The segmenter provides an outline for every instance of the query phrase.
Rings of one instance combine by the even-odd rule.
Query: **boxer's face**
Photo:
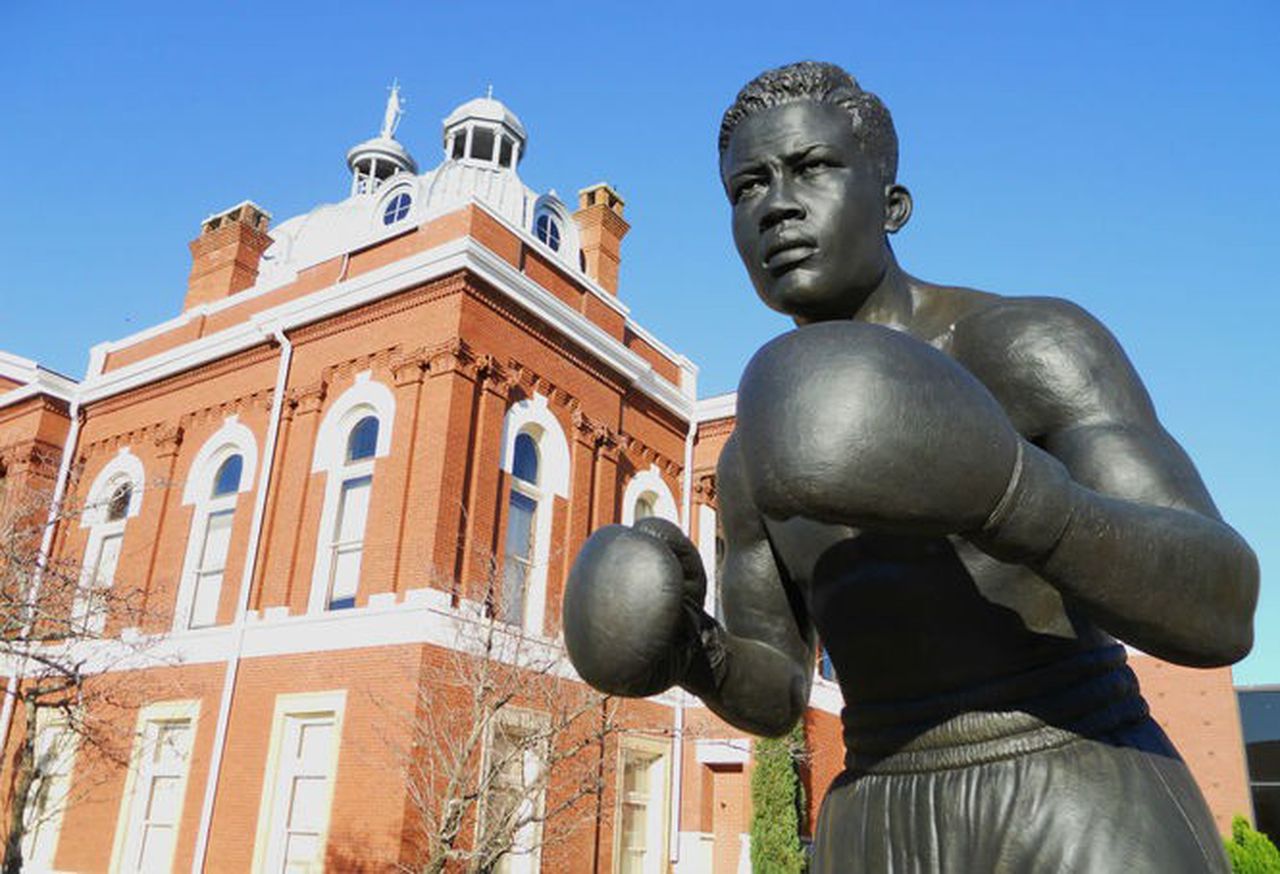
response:
[[[773,107],[745,118],[736,128],[721,159],[722,178],[732,205],[734,241],[758,294],[769,307],[804,321],[852,317],[884,276],[889,257],[885,239],[885,187],[872,161],[859,149],[848,113],[839,108],[809,100]]]

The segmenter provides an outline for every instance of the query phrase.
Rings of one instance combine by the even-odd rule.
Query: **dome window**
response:
[[[559,224],[551,214],[545,212],[537,217],[535,224],[535,233],[538,239],[554,251],[559,251],[561,243],[561,233]]]
[[[402,192],[393,197],[388,201],[383,214],[383,224],[389,226],[404,219],[408,214],[412,200],[408,193]]]

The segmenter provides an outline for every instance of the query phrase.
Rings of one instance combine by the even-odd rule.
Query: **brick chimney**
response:
[[[183,309],[222,299],[252,286],[256,281],[261,255],[273,241],[267,233],[270,215],[249,200],[207,218],[202,224],[200,235],[189,244],[193,260]]]
[[[612,187],[602,182],[579,191],[579,209],[573,217],[579,229],[584,265],[587,275],[612,294],[617,295],[618,287],[621,242],[631,226],[623,219],[624,200]]]

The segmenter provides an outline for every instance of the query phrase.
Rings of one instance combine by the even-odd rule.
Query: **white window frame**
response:
[[[47,803],[45,808],[33,822],[32,817],[38,815],[33,806],[39,799],[33,796],[28,798],[28,810],[24,812],[25,831],[22,843],[24,868],[34,871],[53,870],[53,861],[57,852],[62,822],[68,800],[78,744],[78,737],[69,730],[65,715],[60,712],[41,711],[37,718],[35,745],[35,756],[40,757],[46,744],[65,744],[65,748],[52,750],[56,764],[44,778],[44,787],[32,786],[33,790],[42,789]]]
[[[618,874],[621,870],[623,805],[626,800],[623,785],[625,765],[629,757],[650,759],[647,769],[650,789],[646,805],[646,840],[644,874],[659,874],[667,869],[671,782],[671,748],[669,742],[638,736],[627,736],[622,739],[618,747],[614,817],[613,862],[611,872]]]
[[[570,219],[570,212],[563,202],[555,194],[547,193],[538,198],[531,212],[527,231],[530,237],[544,253],[572,267],[574,271],[580,274],[584,272],[581,268],[579,257],[581,249],[581,241],[577,223]],[[543,215],[547,215],[556,222],[560,235],[560,247],[554,250],[537,236],[537,221]]]
[[[513,848],[494,865],[494,874],[537,874],[541,869],[541,818],[544,812],[545,784],[532,802],[536,807],[531,821],[518,830],[513,839]],[[487,725],[482,765],[486,788],[492,789],[489,773],[494,766],[493,758],[495,733],[504,730],[523,735],[546,734],[550,719],[544,714],[515,708],[505,708]],[[541,769],[546,764],[546,752],[524,746],[522,750],[522,768],[524,779],[529,782],[542,780]],[[487,794],[476,822],[476,843],[483,839],[488,800]],[[527,809],[530,799],[522,797],[521,806]],[[546,744],[550,740],[544,736],[537,743]]]
[[[337,781],[346,696],[346,689],[322,692],[277,695],[276,700],[257,822],[251,871],[257,873],[270,871],[269,865],[283,859],[286,830],[276,827],[283,798],[279,791],[280,774],[283,745],[291,725],[301,720],[328,718],[334,723],[328,770],[329,780],[325,804],[327,812],[324,826],[319,835],[320,859],[316,871],[323,871],[325,854],[332,818],[332,802]]]
[[[193,608],[210,520],[215,514],[235,511],[239,494],[253,491],[258,462],[257,445],[253,432],[233,415],[225,419],[223,426],[205,442],[193,460],[184,486],[182,502],[184,506],[193,506],[192,519],[179,587],[175,601],[173,628],[180,632],[190,628],[190,615]],[[223,463],[237,453],[243,458],[240,483],[236,493],[216,497],[212,495],[215,479]],[[223,588],[228,584],[224,574]]]
[[[129,871],[126,854],[136,849],[136,841],[145,822],[136,815],[145,811],[146,800],[138,797],[148,776],[146,760],[152,749],[149,742],[150,726],[166,723],[187,723],[189,744],[185,766],[177,788],[178,805],[174,815],[175,828],[172,850],[175,855],[182,832],[183,814],[192,761],[196,754],[196,743],[201,703],[199,699],[185,700],[153,703],[141,709],[138,716],[136,733],[118,816],[109,870],[110,874],[122,874]],[[168,867],[172,867],[172,855]]]
[[[680,525],[679,511],[673,494],[655,464],[650,467],[635,474],[628,483],[624,491],[622,503],[622,524],[631,525],[636,521],[635,510],[637,502],[642,498],[650,498],[654,508],[654,515]]]
[[[325,474],[325,492],[317,535],[314,567],[307,610],[310,614],[327,611],[334,560],[340,506],[346,482],[366,476],[373,477],[377,460],[389,454],[395,415],[395,398],[387,386],[372,379],[371,370],[356,375],[354,384],[334,401],[325,415],[318,430],[311,472]],[[353,427],[369,414],[378,418],[378,433],[373,457],[350,463],[346,461],[347,440]]]
[[[547,597],[547,578],[554,512],[554,497],[558,496],[568,501],[570,478],[570,453],[564,430],[550,409],[547,398],[539,393],[511,405],[504,421],[503,446],[501,469],[508,474],[513,488],[538,501],[533,528],[534,545],[530,571],[526,578],[525,604],[523,628],[527,633],[542,634],[546,617]],[[522,433],[530,434],[537,446],[539,461],[539,483],[535,488],[520,480],[519,485],[513,471],[515,440]]]
[[[101,633],[107,618],[104,612],[95,609],[91,599],[96,592],[113,587],[119,567],[119,558],[123,556],[124,534],[128,521],[140,513],[145,475],[141,461],[126,447],[122,447],[114,458],[103,467],[89,488],[79,524],[82,529],[89,529],[78,589],[71,608],[71,622],[91,633]],[[99,585],[97,570],[107,541],[115,537],[120,537],[120,549],[116,566],[106,584]],[[107,520],[113,494],[126,483],[130,488],[130,500],[123,517],[116,520]]]

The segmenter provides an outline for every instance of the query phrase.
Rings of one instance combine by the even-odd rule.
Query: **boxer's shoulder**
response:
[[[1102,323],[1080,306],[1062,299],[1046,297],[994,298],[956,321],[952,332],[950,353],[990,389],[1013,419],[1020,432],[1031,436],[1096,422],[1145,399],[1145,392],[1119,344]]]

